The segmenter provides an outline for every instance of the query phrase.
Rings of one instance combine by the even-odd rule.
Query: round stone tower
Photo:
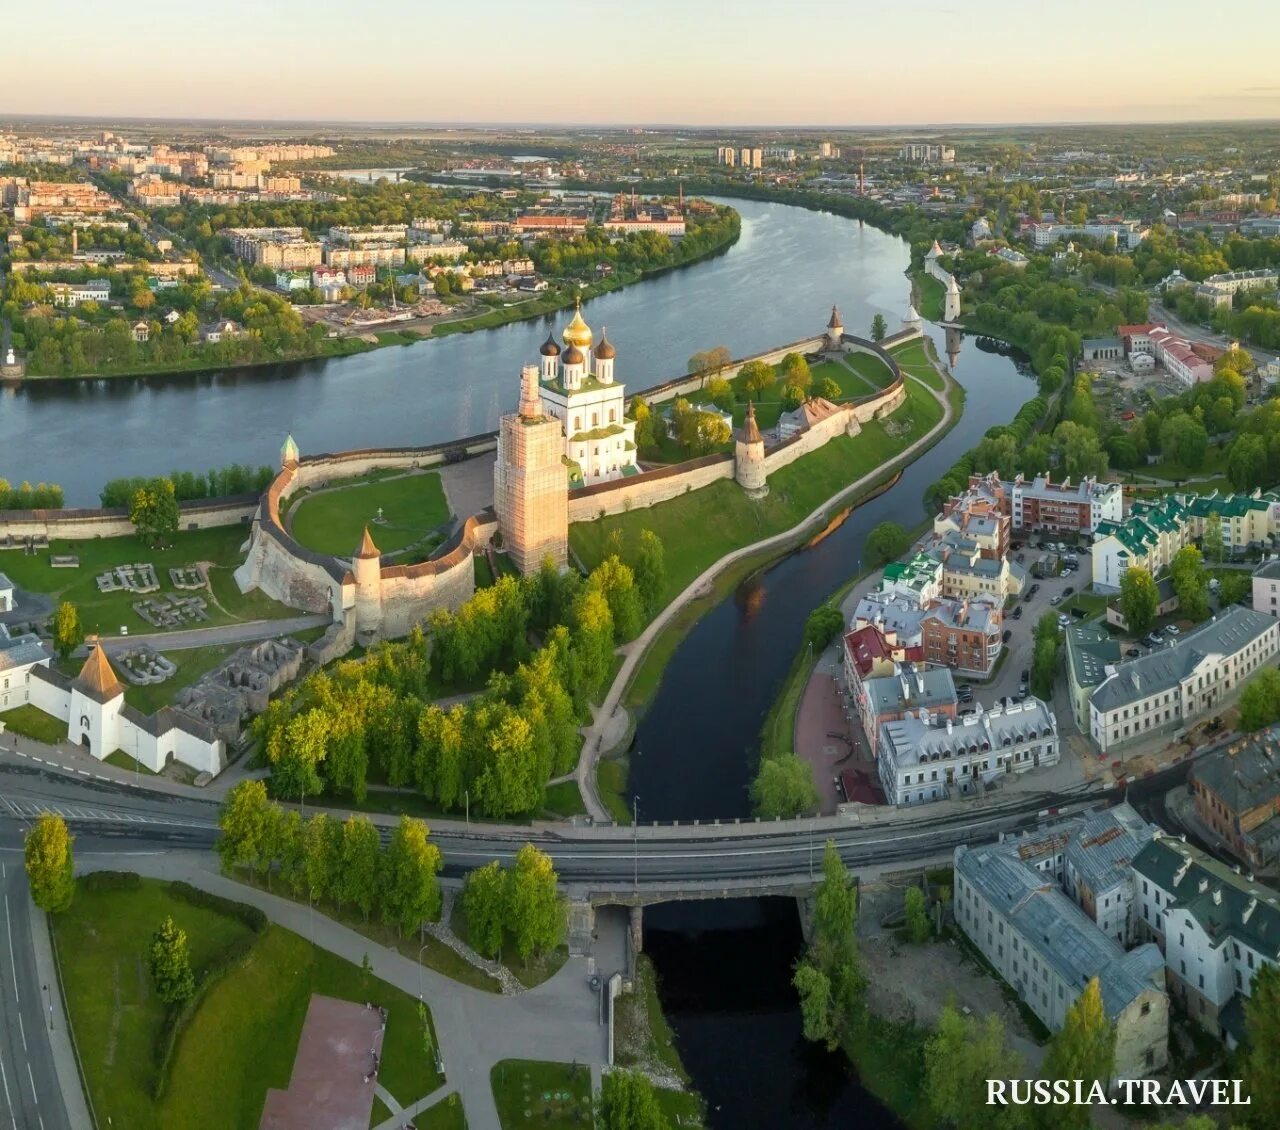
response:
[[[830,351],[837,351],[841,349],[843,332],[842,319],[837,307],[833,304],[825,335],[825,348]]]
[[[352,561],[352,569],[356,587],[355,610],[357,637],[378,637],[382,623],[382,585],[380,552],[373,542],[366,524],[361,542]]]
[[[769,490],[766,471],[764,441],[756,421],[753,401],[749,401],[744,427],[737,435],[735,446],[735,479],[750,498],[762,498],[767,495]]]

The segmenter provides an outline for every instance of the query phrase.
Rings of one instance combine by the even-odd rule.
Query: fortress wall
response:
[[[879,345],[886,351],[892,348],[924,336],[922,329],[918,324],[901,329],[893,334],[886,336]]]
[[[722,453],[630,477],[599,484],[571,493],[569,500],[569,523],[595,520],[603,516],[621,513],[629,510],[648,507],[723,479],[733,480],[735,467],[733,455]]]
[[[125,508],[79,508],[58,510],[0,511],[0,541],[7,535],[13,538],[44,537],[50,539],[81,540],[103,537],[129,536],[135,532]],[[241,495],[224,498],[193,501],[181,504],[180,530],[200,529],[248,523],[258,507],[259,495]]]
[[[776,364],[790,353],[804,354],[817,352],[825,348],[826,340],[825,335],[816,335],[781,347],[733,361],[717,374],[731,380],[748,362],[759,361],[769,364]],[[659,403],[697,391],[702,387],[704,378],[700,376],[684,376],[636,392],[650,403]]]

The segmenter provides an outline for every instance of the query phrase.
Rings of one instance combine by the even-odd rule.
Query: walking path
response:
[[[126,636],[102,636],[101,640],[109,655],[125,648],[145,644],[161,651],[176,650],[246,643],[283,636],[332,623],[332,616],[323,612],[272,620],[259,620],[233,624],[155,633],[142,633]],[[88,648],[80,648],[78,654],[88,654]]]
[[[596,994],[588,986],[588,958],[570,956],[563,967],[546,982],[517,996],[502,996],[467,987],[421,965],[318,913],[308,914],[308,907],[234,881],[218,872],[216,859],[206,853],[173,852],[130,859],[132,869],[154,878],[182,881],[227,898],[258,907],[269,919],[359,967],[367,953],[374,975],[430,1005],[440,1054],[449,1084],[382,1124],[389,1130],[403,1125],[406,1118],[454,1089],[460,1092],[470,1130],[501,1130],[490,1081],[491,1067],[504,1059],[531,1059],[595,1065],[605,1062],[606,1038]],[[73,1063],[64,1093],[76,1082]],[[103,866],[119,866],[118,860],[106,859]],[[80,870],[99,869],[92,864]]]
[[[622,698],[649,646],[683,608],[707,592],[712,581],[727,568],[738,561],[772,548],[788,545],[811,526],[825,519],[832,506],[864,490],[888,471],[901,469],[949,428],[954,414],[947,392],[954,382],[943,372],[946,388],[940,393],[918,377],[903,372],[929,393],[943,406],[943,416],[935,426],[893,459],[845,487],[790,529],[730,552],[702,572],[655,618],[637,638],[620,649],[625,659],[601,705],[593,710],[593,722],[583,730],[584,740],[577,768],[577,780],[588,814],[596,821],[607,821],[612,818],[597,789],[595,767],[604,751],[611,748],[625,735],[628,724],[627,710],[621,704]]]

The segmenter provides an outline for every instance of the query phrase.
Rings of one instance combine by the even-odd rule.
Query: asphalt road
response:
[[[32,942],[27,885],[19,854],[7,850],[0,859],[0,882],[4,896],[4,930],[0,943],[5,952],[0,964],[0,1013],[4,1018],[0,1036],[0,1130],[70,1130],[70,1124],[56,1076],[50,1042],[49,1019],[41,980],[36,971]],[[13,829],[10,821],[3,841],[9,844]]]

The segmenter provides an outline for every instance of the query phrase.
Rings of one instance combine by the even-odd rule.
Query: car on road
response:
[[[1137,648],[1131,647],[1125,651],[1125,657],[1131,659],[1140,657],[1141,651]]]
[[[1063,600],[1063,594],[1055,594],[1050,600],[1050,606],[1058,606]]]
[[[1010,615],[1011,619],[1017,620],[1021,618],[1023,613],[1023,607],[1020,605],[1014,607]]]
[[[1057,623],[1060,630],[1065,630],[1069,623],[1069,618],[1063,614],[1059,614]]]
[[[1149,648],[1155,648],[1163,644],[1164,640],[1159,634],[1152,632],[1141,641]]]
[[[963,684],[956,688],[957,696],[960,701],[965,702],[971,701],[973,692],[971,686],[967,684]]]
[[[1033,582],[1028,591],[1028,596],[1034,596],[1040,589],[1039,583]]]
[[[1003,633],[1002,637],[1002,641],[1007,644],[1012,637],[1012,632],[1010,629],[1006,629]]]
[[[1075,590],[1073,586],[1068,586],[1063,590],[1062,594],[1063,598],[1068,597],[1074,594]]]

